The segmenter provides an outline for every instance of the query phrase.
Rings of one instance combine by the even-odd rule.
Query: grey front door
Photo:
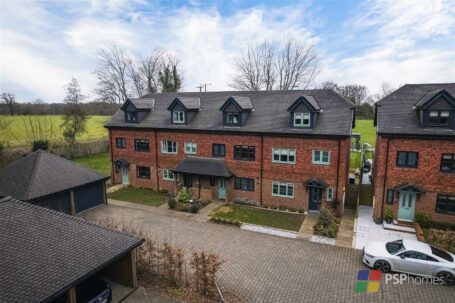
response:
[[[317,187],[309,187],[309,210],[312,211],[319,211],[321,203],[322,197],[322,189]]]

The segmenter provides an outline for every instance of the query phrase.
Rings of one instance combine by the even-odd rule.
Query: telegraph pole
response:
[[[202,88],[204,88],[204,92],[207,92],[207,86],[209,86],[212,84],[210,83],[202,83],[204,84],[200,84],[200,86],[195,87],[200,89],[198,90],[201,92],[202,92]]]

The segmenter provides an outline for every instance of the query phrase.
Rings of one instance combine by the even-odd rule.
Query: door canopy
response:
[[[308,180],[304,183],[306,187],[324,188],[328,187],[327,186],[327,184],[323,181],[317,178],[313,178]]]
[[[412,183],[404,183],[406,184],[401,184],[395,187],[395,191],[403,191],[414,192],[419,194],[424,192],[424,190],[416,185]]]

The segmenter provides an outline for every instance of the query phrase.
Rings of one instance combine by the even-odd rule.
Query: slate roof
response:
[[[142,98],[138,99],[130,99],[131,101],[137,109],[152,109],[154,108],[155,100],[154,98]]]
[[[243,110],[249,110],[253,109],[253,105],[249,97],[237,96],[232,96],[232,97],[236,102],[242,109]]]
[[[377,104],[377,132],[383,134],[439,136],[455,136],[455,130],[444,128],[422,128],[419,122],[417,111],[414,107],[422,102],[429,101],[428,97],[434,96],[439,90],[444,89],[453,96],[455,96],[455,83],[447,83],[443,84],[407,84],[397,90],[381,100]]]
[[[315,99],[314,100],[313,96],[303,96],[310,104],[316,111],[320,111],[322,109]]]
[[[0,197],[11,196],[18,199],[27,201],[90,183],[107,179],[107,177],[92,169],[83,167],[71,161],[45,151],[37,151],[7,166],[0,169]]]
[[[191,110],[196,110],[200,109],[201,105],[200,104],[200,98],[194,97],[178,97],[178,98],[183,105],[184,105],[186,109]]]
[[[8,197],[0,200],[0,302],[16,303],[43,302],[62,293],[71,287],[75,286],[85,279],[142,243],[143,239],[98,226],[78,218]]]
[[[192,174],[209,176],[222,177],[230,177],[233,175],[225,164],[224,159],[209,158],[203,157],[189,156],[177,165],[173,170],[175,172]]]
[[[227,132],[256,133],[267,133],[326,136],[350,136],[353,117],[353,104],[343,98],[332,90],[314,90],[274,91],[240,92],[233,91],[198,93],[200,92],[162,93],[150,94],[143,97],[155,98],[155,109],[139,123],[125,123],[123,114],[119,109],[105,125],[105,127],[172,129],[180,129]],[[323,110],[318,117],[316,125],[314,129],[290,128],[290,113],[286,110],[302,95],[312,96]],[[234,128],[223,126],[222,112],[219,110],[228,99],[233,96],[240,96],[249,98],[254,107],[243,126]],[[168,107],[176,97],[200,98],[201,108],[187,125],[176,125],[171,123]]]

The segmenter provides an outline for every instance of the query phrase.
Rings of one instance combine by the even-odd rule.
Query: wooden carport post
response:
[[[69,289],[67,293],[67,302],[70,303],[76,303],[76,291],[75,287],[73,287]]]
[[[75,201],[74,192],[72,189],[70,192],[70,214],[73,215],[76,213],[75,205]]]

